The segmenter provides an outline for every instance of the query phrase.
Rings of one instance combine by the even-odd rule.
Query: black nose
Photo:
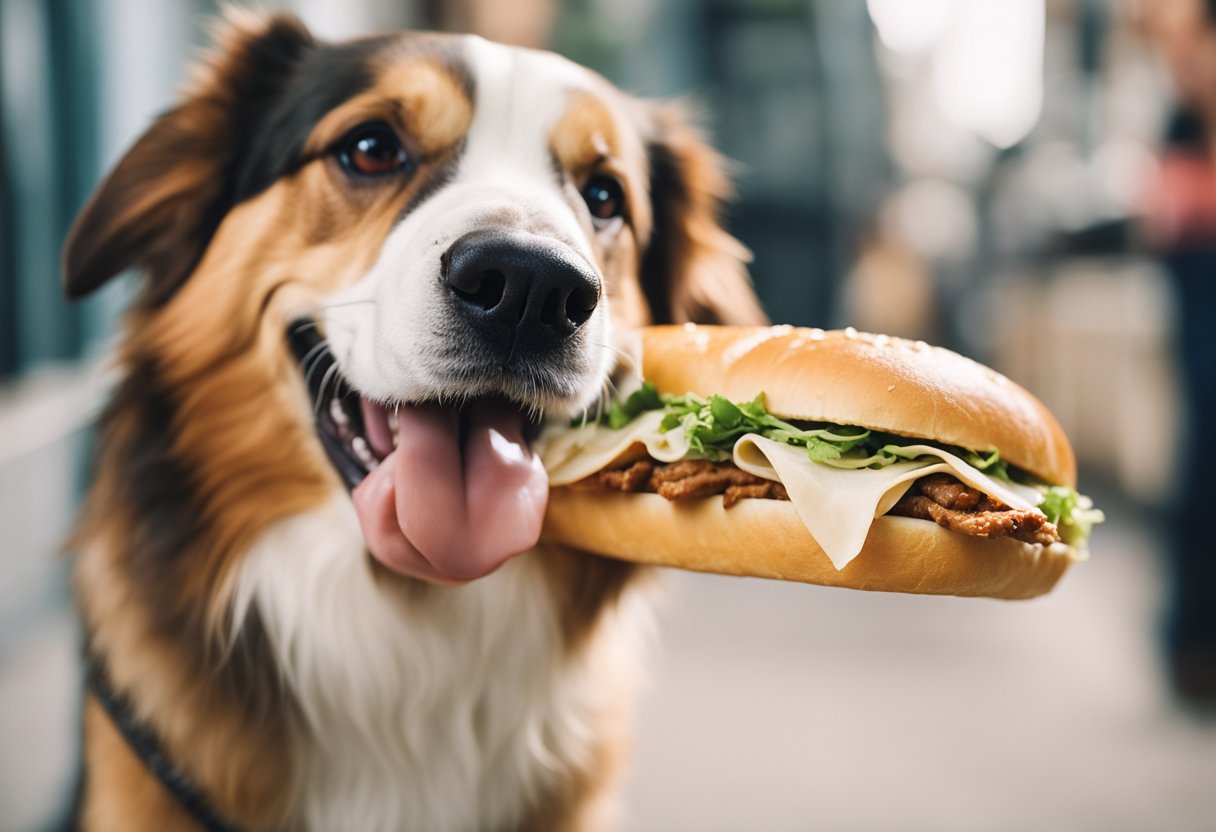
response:
[[[545,237],[523,232],[483,229],[462,236],[447,250],[442,261],[442,277],[453,294],[458,308],[503,360],[517,353],[552,349],[575,333],[591,316],[599,300],[599,281],[589,265],[563,245]]]

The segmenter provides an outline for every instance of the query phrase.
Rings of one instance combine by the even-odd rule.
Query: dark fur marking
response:
[[[137,265],[149,274],[138,304],[145,308],[159,308],[172,297],[197,266],[225,215],[239,202],[257,194],[300,164],[300,145],[324,113],[372,84],[371,58],[383,47],[387,37],[336,46],[318,44],[298,20],[284,16],[273,18],[262,31],[237,44],[214,68],[214,80],[161,117],[129,152],[82,213],[64,251],[65,290],[73,299],[87,294],[130,266]]]
[[[639,275],[642,288],[654,324],[674,323],[671,299],[671,293],[677,254],[666,242],[674,238],[680,221],[678,214],[689,201],[689,193],[675,156],[665,144],[649,143],[647,150],[650,169],[650,191],[653,208],[653,223],[650,240],[643,255]]]
[[[333,46],[319,44],[279,31],[278,24],[257,40],[257,48],[250,50],[231,95],[241,108],[231,116],[232,157],[222,174],[224,192],[206,209],[194,258],[171,280],[153,279],[146,295],[147,306],[160,306],[172,297],[196,267],[222,220],[236,205],[263,192],[281,177],[295,171],[303,161],[301,148],[317,122],[338,105],[369,88],[375,78],[369,62],[382,46],[388,36]]]
[[[174,404],[158,380],[159,374],[152,360],[146,359],[132,364],[102,418],[104,442],[117,486],[125,492],[115,501],[130,508],[130,540],[124,551],[133,585],[147,608],[157,616],[157,629],[177,631],[198,623],[187,620],[201,612],[198,599],[182,598],[183,568],[197,565],[183,562],[203,534],[201,505],[190,483],[188,472],[172,456]],[[132,429],[125,445],[115,446],[112,427],[123,434]],[[133,418],[133,426],[124,423]]]
[[[302,147],[318,122],[336,107],[375,85],[378,59],[391,47],[436,59],[473,100],[475,81],[461,60],[462,48],[421,35],[407,38],[389,34],[341,44],[319,44],[296,18],[281,15],[232,51],[217,68],[215,86],[200,91],[160,118],[127,156],[81,217],[65,252],[65,289],[71,298],[84,296],[130,266],[137,265],[149,274],[137,305],[157,309],[171,299],[197,266],[224,217],[239,203],[258,195],[308,162]],[[136,217],[125,213],[132,201],[154,193],[161,202]],[[174,177],[192,168],[207,175],[188,174],[182,181],[199,184],[173,186]]]
[[[276,719],[270,705],[279,681],[269,660],[269,642],[255,607],[247,614],[237,641],[228,647],[221,660],[205,614],[213,589],[197,582],[201,543],[206,548],[207,529],[204,522],[204,505],[187,469],[175,459],[172,450],[176,404],[160,380],[154,361],[145,358],[132,364],[102,417],[103,465],[109,467],[121,492],[107,500],[106,507],[123,504],[129,511],[128,538],[122,552],[131,589],[137,594],[141,608],[150,615],[153,631],[172,640],[177,649],[196,649],[195,666],[216,668],[208,677],[213,685],[267,725]],[[120,444],[117,438],[125,434],[128,440]],[[204,598],[190,591],[204,590]]]
[[[391,36],[381,36],[343,44],[322,46],[305,55],[282,86],[280,94],[254,122],[237,174],[232,205],[237,204],[267,189],[278,179],[295,171],[305,160],[301,149],[317,123],[332,110],[371,87],[376,79],[372,61],[391,40]]]

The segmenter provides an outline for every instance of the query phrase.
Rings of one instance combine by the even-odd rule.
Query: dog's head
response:
[[[294,17],[239,17],[229,20],[215,56],[204,65],[179,106],[162,116],[132,148],[83,211],[64,252],[67,294],[81,297],[131,265],[145,272],[142,294],[129,323],[124,358],[164,400],[169,422],[165,450],[189,471],[215,515],[243,500],[264,506],[229,536],[244,537],[276,513],[297,510],[333,484],[333,470],[317,471],[321,448],[351,489],[392,455],[398,419],[416,422],[410,474],[447,467],[465,494],[464,510],[509,515],[520,507],[500,492],[537,490],[536,464],[511,457],[524,440],[526,417],[542,413],[567,416],[593,404],[619,360],[619,334],[650,321],[758,322],[761,318],[742,267],[746,251],[718,225],[717,210],[728,189],[720,161],[675,108],[629,99],[601,78],[553,54],[495,45],[474,37],[408,33],[333,45],[316,41]],[[383,470],[355,491],[366,533],[376,549],[377,525],[405,501]],[[481,575],[482,565],[406,572],[438,579]],[[484,495],[476,496],[477,430],[487,433]],[[442,474],[426,477],[438,493],[450,485]]]

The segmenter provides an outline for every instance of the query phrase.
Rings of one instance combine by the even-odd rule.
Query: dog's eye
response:
[[[339,144],[339,159],[343,167],[350,173],[366,176],[375,176],[389,174],[405,168],[409,161],[408,154],[394,131],[384,123],[372,123],[359,126],[350,132]]]
[[[600,175],[590,179],[581,192],[593,218],[600,220],[609,220],[622,215],[625,203],[622,186],[616,179],[608,176]]]

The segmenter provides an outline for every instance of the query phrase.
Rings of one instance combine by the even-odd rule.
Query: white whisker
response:
[[[306,367],[308,362],[317,358],[328,349],[328,343],[322,340],[309,349],[309,350],[299,361],[301,367]]]
[[[353,325],[325,312],[324,310],[318,310],[313,314],[317,320],[313,325],[319,327],[319,323],[323,323],[327,326],[338,326],[349,332],[353,331]]]
[[[314,418],[319,417],[321,403],[325,398],[327,385],[332,381],[338,381],[337,375],[338,369],[337,365],[333,364],[326,372],[322,379],[317,398],[314,404]]]
[[[311,388],[311,378],[316,369],[320,366],[325,355],[329,354],[328,342],[322,342],[316,346],[323,348],[313,358],[310,366],[305,366],[305,362],[301,362],[301,366],[304,370],[304,378],[306,387]],[[331,368],[336,370],[336,364]]]
[[[376,305],[376,300],[372,298],[368,298],[327,304],[321,304],[316,308],[320,311],[327,311],[340,308],[366,304]]]

